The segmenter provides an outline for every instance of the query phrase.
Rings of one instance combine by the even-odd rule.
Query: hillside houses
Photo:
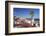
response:
[[[30,18],[19,18],[15,16],[14,19],[14,25],[17,27],[33,27],[38,26],[39,22],[38,18],[36,21],[36,19],[32,21],[32,19]],[[36,24],[37,24],[37,25],[36,26]]]

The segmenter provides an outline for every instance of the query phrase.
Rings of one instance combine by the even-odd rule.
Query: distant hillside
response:
[[[14,19],[25,19],[23,18],[14,16]],[[34,18],[35,21],[39,21],[39,19],[38,18]],[[28,20],[33,20],[30,18],[24,18]]]

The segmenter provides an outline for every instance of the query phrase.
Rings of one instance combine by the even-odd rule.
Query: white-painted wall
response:
[[[5,35],[5,0],[0,0],[0,36],[7,36]],[[13,36],[46,36],[46,33],[40,33],[40,34],[23,34],[23,35],[13,35]],[[46,9],[46,0],[16,0],[16,1],[28,1],[28,2],[44,2],[45,3],[45,9]],[[45,24],[45,27],[46,27],[46,24]],[[45,10],[46,11],[46,10]],[[46,14],[45,15],[46,15]],[[46,17],[45,17],[46,18]],[[45,20],[46,20],[46,19]],[[45,29],[46,30],[46,29]]]

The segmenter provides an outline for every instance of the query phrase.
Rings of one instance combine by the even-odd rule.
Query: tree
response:
[[[34,13],[34,11],[30,11],[30,13],[29,13],[31,17],[31,19],[33,19]]]
[[[30,11],[29,16],[30,14],[32,21],[31,19],[32,23],[31,21],[33,27],[34,25],[34,21],[33,17],[34,15],[34,11]]]

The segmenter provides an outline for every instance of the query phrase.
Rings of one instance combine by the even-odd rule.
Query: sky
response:
[[[29,15],[30,11],[33,11],[34,13],[33,19],[34,18],[39,18],[40,10],[39,9],[27,8],[13,8],[13,16],[25,18],[31,18],[31,17],[30,13]]]

